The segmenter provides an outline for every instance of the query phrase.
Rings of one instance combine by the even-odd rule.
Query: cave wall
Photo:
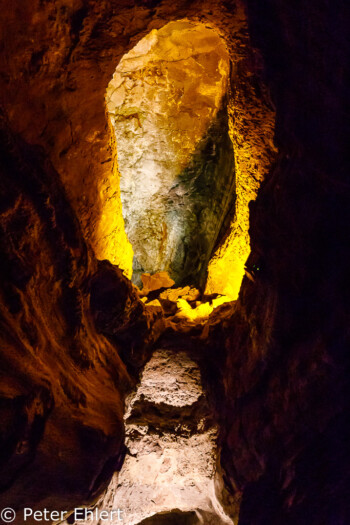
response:
[[[347,79],[349,10],[345,2],[312,2],[293,4],[272,0],[264,3],[248,0],[247,4],[252,42],[261,49],[265,63],[264,80],[270,88],[276,108],[276,142],[280,152],[277,161],[260,190],[257,201],[252,205],[250,230],[252,249],[247,265],[252,280],[245,277],[233,318],[211,327],[217,363],[221,352],[223,391],[216,391],[224,429],[222,463],[235,496],[242,495],[239,524],[324,525],[349,523],[349,412],[349,303],[348,298],[349,222],[349,160],[345,139],[349,134],[349,122],[346,116],[349,100]],[[214,349],[211,345],[207,351],[211,356]]]
[[[234,148],[236,175],[236,213],[228,227],[224,245],[217,247],[209,269],[207,291],[223,293],[233,298],[237,296],[243,273],[244,262],[249,252],[249,217],[248,202],[255,197],[261,181],[267,172],[274,154],[273,136],[274,116],[268,92],[256,78],[262,68],[259,54],[250,44],[246,16],[241,1],[224,2],[154,2],[102,1],[64,0],[50,2],[14,0],[9,7],[4,3],[1,29],[4,48],[1,57],[1,95],[11,127],[29,143],[41,145],[45,150],[64,185],[69,199],[82,227],[85,239],[92,246],[97,257],[119,265],[129,277],[131,248],[125,234],[121,208],[117,148],[106,111],[105,100],[106,89],[121,58],[153,29],[159,29],[173,20],[184,19],[205,24],[216,31],[223,40],[233,61],[231,73],[232,95],[229,102],[229,132]]]
[[[4,132],[1,215],[5,233],[3,267],[5,285],[2,290],[3,326],[2,389],[4,496],[4,504],[16,507],[28,501],[40,505],[54,494],[53,505],[69,505],[89,499],[120,460],[115,453],[122,441],[121,400],[128,377],[115,347],[122,340],[107,312],[92,312],[86,283],[99,269],[88,244],[104,255],[115,241],[108,208],[103,223],[101,202],[107,202],[113,215],[117,205],[117,172],[110,167],[117,159],[104,109],[104,92],[120,57],[151,29],[180,16],[209,21],[225,33],[234,35],[229,48],[237,57],[236,69],[238,82],[232,110],[236,126],[234,148],[242,153],[237,168],[245,184],[247,172],[260,176],[270,162],[269,154],[261,159],[259,147],[249,152],[247,146],[261,140],[261,113],[256,114],[256,95],[262,96],[268,109],[272,105],[260,76],[269,87],[276,110],[276,140],[280,153],[251,211],[252,254],[247,265],[260,267],[254,282],[245,278],[236,310],[224,320],[210,326],[208,356],[214,356],[208,380],[215,374],[214,390],[221,424],[222,464],[229,489],[242,496],[240,524],[313,525],[348,524],[347,491],[349,487],[347,445],[349,439],[348,414],[348,269],[348,160],[346,156],[349,48],[347,38],[349,12],[345,2],[316,1],[290,6],[279,0],[247,1],[249,31],[264,59],[247,45],[248,36],[244,13],[238,5],[223,1],[221,9],[202,3],[138,2],[132,8],[129,2],[45,2],[20,0],[2,4],[1,98],[12,133]],[[116,285],[126,281],[105,265],[101,268]],[[131,289],[125,284],[124,305],[135,303]],[[26,326],[29,309],[35,312],[34,324]],[[114,341],[114,346],[97,332],[95,324]],[[69,209],[68,200],[73,208],[57,221],[57,212]],[[266,126],[271,129],[271,111],[266,109]],[[62,372],[62,384],[58,384],[57,368]],[[104,304],[103,293],[93,304]],[[223,391],[218,389],[218,377],[222,377]],[[77,295],[80,305],[70,309]],[[5,445],[16,441],[17,449]]]
[[[152,339],[152,316],[147,315],[132,286],[119,269],[106,261],[98,263],[83,238],[79,223],[70,205],[57,173],[41,148],[29,145],[9,130],[8,121],[1,115],[0,240],[1,245],[0,322],[0,395],[1,441],[0,508],[10,507],[18,511],[17,522],[21,522],[21,511],[24,506],[40,509],[68,510],[81,503],[90,503],[103,489],[114,471],[120,469],[123,457],[124,435],[123,415],[125,394],[136,380],[134,373],[147,356],[147,345]],[[128,366],[134,376],[132,378],[127,371]]]
[[[153,334],[153,321],[119,271],[107,262],[98,263],[95,258],[108,258],[113,263],[122,261],[125,247],[123,225],[118,222],[119,183],[115,147],[105,108],[105,92],[119,59],[153,28],[159,28],[171,20],[188,16],[195,21],[205,21],[226,36],[227,44],[236,59],[235,122],[234,148],[247,148],[241,136],[251,137],[269,111],[269,100],[263,95],[263,109],[255,97],[253,69],[259,67],[257,56],[247,45],[246,19],[241,6],[181,2],[177,4],[141,2],[131,6],[129,2],[90,2],[61,0],[54,2],[16,0],[10,4],[1,1],[1,19],[0,92],[3,111],[2,134],[1,226],[3,230],[2,251],[2,377],[1,416],[4,422],[2,429],[2,486],[1,503],[18,509],[29,503],[35,508],[51,507],[59,510],[92,500],[121,462],[123,433],[121,418],[124,392],[130,383],[128,371],[134,375],[147,357],[148,348],[157,334]],[[260,162],[258,149],[251,158],[241,156],[241,165],[251,166],[252,179],[260,177],[267,158]],[[256,116],[251,122],[241,117],[248,109]]]

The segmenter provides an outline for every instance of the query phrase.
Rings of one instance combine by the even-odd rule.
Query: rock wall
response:
[[[349,11],[345,1],[313,0],[291,6],[279,0],[246,0],[250,33],[265,62],[251,45],[244,11],[237,3],[169,2],[101,2],[17,0],[2,3],[1,101],[9,119],[4,128],[1,189],[2,257],[2,403],[2,504],[18,508],[30,501],[37,508],[51,504],[58,509],[91,500],[121,463],[119,453],[122,440],[122,394],[129,380],[115,345],[129,339],[130,357],[134,348],[128,333],[120,334],[106,313],[96,307],[104,302],[103,294],[95,295],[92,314],[90,282],[99,269],[87,242],[98,256],[116,262],[123,251],[122,228],[116,221],[119,195],[115,153],[105,114],[104,93],[120,58],[151,30],[180,17],[209,23],[227,37],[229,50],[235,58],[235,91],[231,107],[238,195],[246,203],[256,191],[273,157],[273,103],[276,108],[276,140],[280,153],[252,209],[251,233],[253,248],[239,301],[208,327],[199,347],[209,361],[206,378],[213,395],[221,428],[222,463],[228,488],[241,497],[240,525],[249,525],[347,525],[350,521],[348,502],[349,479],[347,470],[349,433],[348,280],[349,197],[347,144],[348,126]],[[115,313],[126,317],[126,326],[138,303],[120,274],[113,281],[126,290]],[[220,269],[220,285],[223,290],[235,258],[228,250]],[[247,235],[248,215],[247,208],[235,218],[236,232],[244,225],[243,239]],[[114,346],[96,331],[96,324],[113,340]]]
[[[201,383],[199,367],[184,350],[156,349],[143,371],[140,383],[135,391],[127,398],[127,409],[125,414],[127,455],[121,472],[113,477],[109,487],[96,505],[96,509],[111,511],[115,509],[122,509],[122,522],[126,525],[134,525],[163,523],[162,519],[167,523],[204,523],[208,525],[233,525],[233,520],[225,514],[216,497],[214,487],[214,477],[216,462],[216,429]],[[82,525],[98,525],[99,521],[98,517],[94,520],[81,521]]]
[[[248,0],[250,27],[254,43],[262,49],[266,65],[265,80],[270,86],[276,109],[276,139],[280,152],[276,165],[262,185],[257,201],[251,208],[251,226],[252,252],[247,263],[250,278],[244,279],[240,296],[232,317],[213,325],[208,355],[213,355],[212,368],[222,359],[223,391],[218,388],[218,369],[209,371],[222,420],[222,461],[228,481],[236,495],[243,494],[239,524],[324,525],[349,523],[350,513],[347,494],[349,490],[349,420],[349,327],[348,323],[349,307],[347,295],[349,248],[349,160],[345,139],[349,125],[344,113],[349,101],[349,90],[344,75],[349,59],[349,47],[346,43],[350,12],[344,2],[309,2],[295,7],[276,0],[263,3]]]
[[[99,265],[85,243],[77,220],[70,206],[57,174],[41,149],[27,144],[8,130],[8,123],[1,117],[0,239],[1,243],[0,328],[1,353],[0,392],[1,443],[0,508],[11,507],[18,512],[17,523],[23,522],[21,512],[25,505],[37,509],[68,510],[78,504],[91,502],[105,486],[113,472],[120,469],[123,458],[124,427],[123,423],[124,395],[133,384],[125,365],[135,368],[147,356],[145,342],[149,341],[151,321],[130,283],[117,268],[107,263]],[[103,331],[112,333],[114,346],[102,335]],[[113,322],[107,322],[113,312]]]
[[[206,22],[224,36],[230,52],[235,56],[236,72],[235,111],[236,151],[244,150],[245,144],[239,137],[251,137],[269,111],[267,97],[254,98],[255,55],[248,45],[245,16],[240,5],[204,4],[200,2],[159,3],[143,2],[132,6],[126,1],[83,2],[79,0],[50,2],[15,0],[10,4],[2,1],[0,75],[1,105],[5,112],[1,190],[3,239],[2,324],[3,456],[2,503],[18,509],[29,503],[35,508],[50,506],[59,509],[92,500],[121,461],[119,455],[123,434],[121,415],[123,394],[130,381],[126,370],[137,371],[147,356],[146,346],[152,343],[153,337],[149,330],[152,320],[145,314],[132,289],[119,272],[106,263],[98,265],[95,256],[120,263],[128,251],[120,211],[119,186],[115,146],[105,110],[105,91],[120,58],[151,30],[162,27],[171,20],[188,17],[195,22]],[[260,177],[262,164],[256,149],[249,159],[241,157],[241,165],[251,164],[250,178]],[[250,120],[241,118],[246,109],[257,117]]]
[[[273,140],[274,114],[267,91],[258,79],[262,66],[259,55],[250,44],[246,16],[241,2],[175,2],[137,2],[133,6],[126,0],[90,2],[87,6],[82,0],[50,2],[14,0],[9,9],[4,1],[2,24],[2,40],[6,43],[1,58],[1,94],[11,127],[29,143],[42,145],[64,184],[69,199],[82,227],[83,234],[99,259],[107,259],[118,265],[130,276],[131,248],[125,234],[121,206],[116,144],[106,112],[105,97],[107,87],[121,58],[152,30],[161,28],[171,21],[183,19],[204,24],[215,31],[226,45],[232,64],[230,80],[232,92],[228,102],[229,132],[233,144],[236,170],[236,208],[232,224],[226,224],[224,245],[215,247],[215,256],[209,268],[208,293],[220,292],[236,299],[244,270],[244,263],[249,251],[249,201],[256,197],[257,190],[272,161],[274,149]]]

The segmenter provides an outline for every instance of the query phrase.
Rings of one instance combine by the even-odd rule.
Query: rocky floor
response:
[[[164,349],[157,349],[144,369],[138,389],[128,397],[125,417],[127,454],[121,472],[115,474],[107,490],[97,504],[95,509],[109,511],[121,509],[108,523],[122,523],[126,525],[176,524],[181,525],[202,523],[207,525],[233,524],[232,520],[226,516],[215,496],[214,481],[216,454],[216,429],[211,418],[209,408],[202,388],[200,372],[197,364],[182,350],[177,351]],[[101,525],[106,522],[95,515],[92,519],[75,522],[88,525]]]

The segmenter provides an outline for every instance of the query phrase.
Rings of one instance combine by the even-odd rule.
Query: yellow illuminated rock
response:
[[[178,310],[175,317],[185,318],[193,322],[208,319],[208,318],[215,308],[231,300],[229,296],[220,296],[209,302],[209,301],[198,304],[194,309],[186,300],[182,298],[177,301]]]
[[[205,293],[219,293],[231,300],[237,299],[244,273],[244,266],[250,251],[249,226],[249,202],[255,199],[261,183],[268,171],[276,151],[273,143],[274,112],[262,97],[258,98],[250,83],[240,76],[236,67],[236,55],[229,57],[225,42],[213,29],[202,24],[177,20],[147,34],[120,62],[107,89],[106,100],[107,108],[117,141],[119,170],[114,156],[113,179],[100,183],[105,202],[98,230],[108,235],[97,235],[101,254],[122,268],[129,278],[134,272],[134,282],[140,284],[140,274],[167,271],[177,284],[202,285],[206,278]],[[206,179],[199,172],[212,161],[217,164]],[[222,152],[213,159],[206,154],[209,146]],[[232,216],[224,231],[220,230],[225,216]],[[208,141],[208,132],[214,127],[215,139]],[[217,139],[218,131],[223,135]]]
[[[128,278],[131,279],[132,273],[133,250],[125,232],[124,220],[122,215],[120,193],[120,176],[118,168],[115,141],[113,132],[111,135],[111,150],[114,151],[113,163],[110,177],[102,180],[100,183],[100,194],[103,205],[101,216],[97,226],[95,251],[96,255],[99,259],[108,259],[111,263],[120,267]]]
[[[244,266],[250,252],[249,221],[249,202],[255,200],[261,183],[267,174],[277,153],[274,141],[275,114],[269,103],[268,94],[264,91],[259,99],[248,81],[237,76],[233,80],[232,90],[229,97],[229,120],[230,126],[229,133],[233,144],[235,161],[235,187],[236,195],[234,215],[230,225],[228,234],[225,239],[216,250],[211,259],[208,268],[208,277],[206,287],[206,293],[219,293],[227,296],[232,300],[237,300],[244,273]],[[232,57],[233,63],[236,57]]]
[[[122,208],[126,233],[133,246],[133,282],[140,284],[140,274],[167,271],[177,284],[187,283],[204,284],[207,266],[225,215],[234,196],[234,173],[233,150],[228,134],[228,120],[226,95],[229,71],[229,58],[224,42],[216,32],[202,24],[185,21],[167,23],[161,30],[153,30],[122,58],[107,89],[106,102],[117,140]]]
[[[175,284],[173,280],[168,276],[167,272],[160,272],[153,275],[148,274],[141,274],[141,278],[143,286],[142,290],[142,294],[145,295],[152,291],[170,287]]]

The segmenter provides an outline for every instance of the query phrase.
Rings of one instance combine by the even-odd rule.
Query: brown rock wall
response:
[[[348,523],[350,512],[347,495],[349,488],[348,464],[349,412],[349,338],[347,293],[349,245],[349,218],[348,153],[344,141],[348,124],[344,120],[349,91],[343,75],[349,59],[346,28],[349,23],[349,12],[344,3],[312,2],[298,7],[275,1],[264,3],[248,1],[250,26],[254,43],[262,49],[266,65],[265,80],[270,87],[276,107],[276,139],[280,152],[276,165],[263,184],[256,202],[252,207],[250,231],[253,249],[247,263],[251,279],[245,278],[232,318],[212,327],[211,340],[216,342],[208,350],[217,363],[221,354],[223,391],[218,389],[217,370],[215,374],[216,398],[224,429],[222,463],[235,494],[243,493],[239,524],[323,525]]]
[[[83,230],[85,238],[93,247],[98,259],[107,259],[127,270],[130,251],[120,219],[121,211],[116,149],[108,123],[105,105],[105,93],[119,60],[144,36],[151,30],[160,28],[170,21],[182,19],[203,23],[214,29],[224,40],[234,64],[232,69],[233,99],[230,109],[230,132],[233,140],[238,179],[237,202],[242,204],[233,227],[234,251],[222,262],[223,251],[218,250],[210,279],[210,292],[216,291],[215,287],[231,296],[236,296],[242,276],[242,266],[248,250],[247,230],[248,226],[247,202],[254,197],[271,160],[273,148],[272,139],[273,117],[267,92],[257,78],[257,73],[261,67],[259,56],[250,46],[245,13],[240,2],[221,3],[217,2],[137,2],[132,5],[128,2],[119,0],[96,2],[68,1],[48,2],[14,0],[8,10],[4,1],[2,24],[2,40],[6,43],[1,58],[1,94],[11,127],[29,143],[42,145],[60,176]],[[226,283],[227,266],[237,266],[237,271],[233,282]]]
[[[90,500],[120,463],[119,453],[122,440],[122,393],[129,380],[115,347],[97,332],[95,325],[130,355],[135,347],[124,326],[134,327],[143,311],[126,281],[105,264],[99,269],[78,227],[77,216],[87,241],[104,252],[111,230],[98,229],[103,201],[113,202],[115,186],[110,165],[115,161],[115,148],[110,145],[104,105],[104,92],[120,57],[151,29],[160,27],[171,20],[184,17],[213,24],[226,38],[232,54],[236,57],[235,144],[244,154],[241,158],[242,181],[251,171],[260,176],[272,158],[259,157],[259,147],[250,155],[244,144],[261,144],[261,112],[256,112],[256,99],[271,104],[259,78],[260,73],[271,90],[277,116],[276,139],[280,153],[251,212],[252,253],[247,264],[251,279],[245,279],[237,306],[222,306],[226,316],[207,328],[206,356],[211,359],[206,379],[214,395],[221,428],[222,464],[229,489],[243,495],[239,525],[347,525],[350,521],[348,503],[348,371],[348,280],[349,196],[347,151],[348,110],[349,12],[345,2],[315,1],[290,5],[278,0],[246,1],[253,43],[262,51],[265,66],[249,45],[244,13],[235,3],[141,2],[47,2],[16,0],[2,3],[1,97],[11,129],[22,137],[14,139],[4,127],[1,189],[2,259],[2,373],[2,485],[4,504],[19,508],[29,501],[35,506],[65,507]],[[116,308],[117,324],[101,308],[105,296],[97,294],[94,313],[90,309],[90,281],[100,283],[99,271],[108,273],[113,297],[122,296]],[[271,113],[267,112],[267,127],[271,129]],[[59,178],[72,205],[70,209]]]
[[[108,280],[85,244],[78,222],[69,204],[56,172],[39,147],[30,146],[9,132],[6,122],[1,118],[1,178],[0,187],[1,263],[1,303],[0,324],[1,328],[0,387],[1,448],[0,505],[20,511],[24,506],[41,509],[68,510],[77,504],[90,502],[103,488],[113,472],[121,467],[124,434],[123,421],[123,400],[125,392],[132,384],[120,355],[127,361],[133,349],[142,363],[145,339],[148,341],[150,322],[130,283],[117,270],[112,289],[114,301],[114,346],[99,332],[104,309],[112,306],[97,301],[94,283],[100,282],[99,294]],[[136,341],[135,326],[143,328],[143,341]]]

